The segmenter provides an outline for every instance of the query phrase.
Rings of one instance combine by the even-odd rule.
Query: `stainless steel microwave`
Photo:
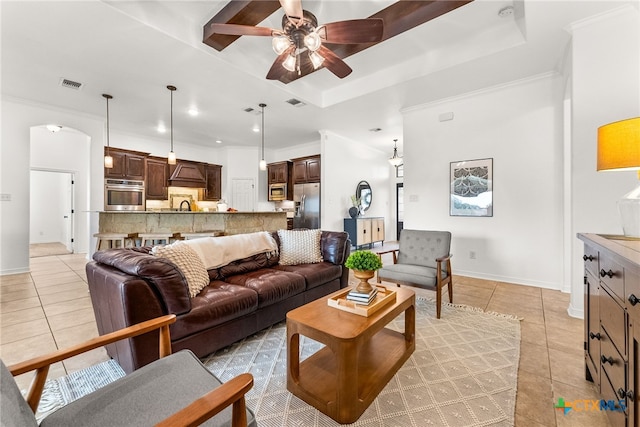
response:
[[[111,179],[105,179],[105,211],[145,211],[145,192],[144,181]]]
[[[269,185],[269,190],[268,201],[282,201],[287,200],[287,183],[275,183]]]

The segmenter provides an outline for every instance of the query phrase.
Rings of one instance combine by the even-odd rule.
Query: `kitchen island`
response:
[[[218,231],[225,235],[241,234],[262,231],[274,231],[287,228],[287,219],[286,212],[230,212],[178,211],[101,211],[99,215],[99,233],[166,233],[170,234],[181,233],[192,233]]]

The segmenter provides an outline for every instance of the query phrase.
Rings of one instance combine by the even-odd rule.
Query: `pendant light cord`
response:
[[[173,90],[170,89],[170,95],[171,93],[170,100],[170,132],[171,150],[173,153]]]
[[[266,104],[262,103],[258,105],[261,107],[262,114],[261,112],[262,118],[262,139],[261,143],[262,151],[262,159],[264,162],[264,132],[264,107],[266,107]]]
[[[106,100],[106,112],[107,136],[106,140],[107,144],[107,153],[108,155],[108,150],[110,146],[110,130],[109,109],[109,100],[113,98],[111,95],[107,94],[102,94],[102,95]]]

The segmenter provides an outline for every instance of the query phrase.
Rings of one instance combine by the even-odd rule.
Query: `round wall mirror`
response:
[[[363,211],[367,211],[371,205],[372,199],[372,191],[370,186],[367,181],[360,181],[357,186],[356,191],[356,197],[360,199],[361,206]]]

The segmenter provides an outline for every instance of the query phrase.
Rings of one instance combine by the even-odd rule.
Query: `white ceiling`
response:
[[[276,56],[272,50],[270,38],[243,36],[220,53],[202,43],[202,26],[228,2],[218,1],[117,0],[113,1],[1,1],[0,1],[2,49],[1,76],[2,94],[101,117],[106,113],[102,93],[110,93],[110,128],[158,139],[167,139],[156,130],[159,123],[169,126],[170,95],[166,85],[178,86],[174,96],[174,141],[220,147],[214,140],[222,139],[222,146],[258,145],[260,136],[250,130],[261,118],[242,110],[265,102],[265,146],[275,148],[319,140],[318,130],[326,129],[391,153],[395,137],[402,147],[402,124],[401,109],[550,71],[559,71],[570,39],[570,24],[634,2],[609,0],[477,0],[429,22],[345,59],[354,72],[343,80],[324,69],[286,85],[264,79]],[[368,17],[392,3],[388,0],[343,0],[321,1],[303,0],[303,6],[317,16],[319,23]],[[259,25],[280,29],[282,14],[280,10]],[[79,92],[59,86],[62,78],[84,83]],[[498,11],[510,5],[516,13],[507,17],[498,17]],[[284,102],[294,97],[307,105],[296,108]],[[201,112],[196,118],[186,112],[192,106]],[[382,128],[378,133],[368,131],[373,128]]]

